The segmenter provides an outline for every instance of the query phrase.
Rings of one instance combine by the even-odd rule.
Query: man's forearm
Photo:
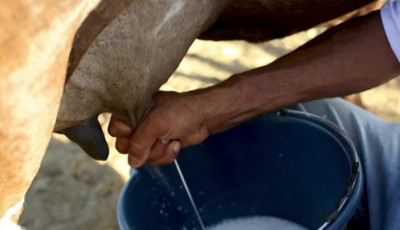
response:
[[[375,12],[365,17],[356,19],[343,24],[330,30],[291,53],[279,59],[270,65],[236,75],[216,86],[194,93],[202,96],[198,99],[204,106],[204,111],[211,133],[221,131],[243,121],[266,112],[299,102],[328,97],[339,96],[362,91],[384,83],[399,74],[400,66],[390,47],[383,29],[379,13]]]

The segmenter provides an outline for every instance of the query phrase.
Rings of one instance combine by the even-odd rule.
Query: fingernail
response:
[[[175,153],[178,153],[180,149],[180,145],[181,146],[179,141],[175,141],[177,142],[174,142],[172,149]]]
[[[161,139],[162,144],[167,145],[169,142],[167,139]]]

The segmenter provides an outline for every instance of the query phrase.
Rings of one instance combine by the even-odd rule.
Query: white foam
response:
[[[274,217],[266,216],[254,216],[252,217],[248,217],[233,219],[228,219],[221,222],[217,224],[206,228],[206,230],[270,230],[268,229],[275,230],[306,230],[308,229],[296,223],[286,220]]]

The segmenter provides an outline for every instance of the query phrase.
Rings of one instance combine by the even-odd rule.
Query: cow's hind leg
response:
[[[83,1],[79,0],[61,1],[16,1],[0,1],[0,48],[2,55],[0,55],[0,187],[0,217],[4,216],[8,210],[22,200],[39,167],[53,129],[64,83],[68,57],[74,34],[81,21],[94,6],[96,1]]]

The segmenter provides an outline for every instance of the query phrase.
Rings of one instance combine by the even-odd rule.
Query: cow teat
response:
[[[94,159],[99,160],[107,160],[109,153],[109,149],[102,130],[97,118],[97,116],[94,117],[82,122],[75,126],[59,131],[59,133],[66,135],[69,139],[79,145],[88,155]]]

